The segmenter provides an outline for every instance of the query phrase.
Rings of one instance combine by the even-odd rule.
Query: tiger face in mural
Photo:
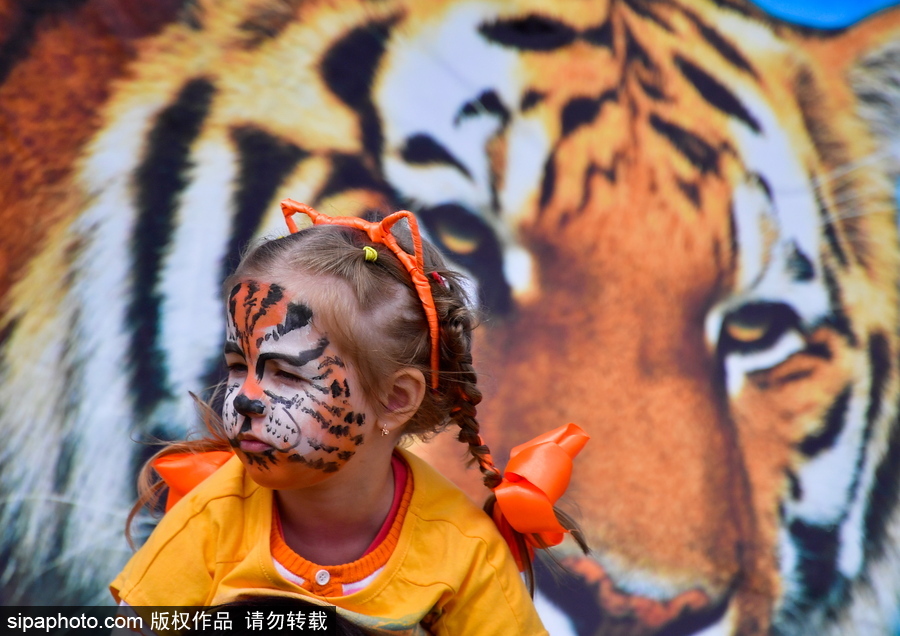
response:
[[[182,437],[195,416],[187,393],[217,380],[223,328],[219,284],[242,246],[255,235],[281,230],[277,201],[288,196],[341,215],[413,209],[434,241],[475,280],[485,317],[477,347],[487,396],[480,417],[497,454],[553,425],[575,420],[595,439],[579,461],[571,496],[595,553],[589,561],[561,555],[579,581],[543,587],[553,633],[892,633],[900,623],[900,433],[898,405],[898,249],[894,187],[900,103],[900,12],[887,12],[845,31],[823,32],[782,25],[741,0],[679,2],[639,0],[576,2],[303,2],[283,0],[163,2],[150,16],[121,1],[50,4],[43,15],[11,6],[0,101],[11,138],[0,165],[9,166],[2,355],[0,377],[2,588],[6,602],[97,601],[126,554],[121,528],[133,497],[132,476],[148,452],[135,440]]]

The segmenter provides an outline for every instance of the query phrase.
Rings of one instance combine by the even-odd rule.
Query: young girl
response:
[[[263,243],[250,252],[225,284],[228,310],[225,358],[229,370],[221,419],[211,428],[215,439],[181,443],[162,451],[153,462],[165,473],[166,460],[185,461],[179,451],[218,450],[227,461],[167,512],[151,536],[110,586],[116,601],[133,606],[210,606],[253,595],[287,595],[328,603],[365,629],[392,633],[477,634],[545,634],[500,527],[526,571],[530,565],[531,547],[559,543],[565,530],[552,511],[567,483],[572,459],[588,438],[572,424],[515,450],[505,478],[496,470],[474,415],[481,399],[470,354],[473,324],[459,276],[447,270],[437,250],[420,240],[414,217],[403,211],[376,223],[349,217],[330,218],[288,199],[282,205],[292,235]],[[422,460],[397,446],[403,438],[430,435],[453,423],[496,496],[487,504],[494,521]],[[398,244],[396,221],[407,218],[412,244],[408,252]],[[311,217],[315,225],[298,232],[291,216],[299,211]],[[136,510],[154,497],[146,481]],[[188,464],[202,462],[208,455],[187,455]]]

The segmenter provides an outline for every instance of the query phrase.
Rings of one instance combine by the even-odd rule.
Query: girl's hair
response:
[[[432,387],[431,348],[428,322],[408,271],[395,255],[382,244],[371,242],[362,230],[334,225],[316,225],[278,239],[265,240],[249,250],[224,286],[226,293],[242,280],[253,279],[278,283],[292,290],[303,276],[329,277],[342,283],[327,286],[328,301],[319,304],[314,321],[319,321],[341,352],[351,360],[368,401],[377,409],[388,387],[383,385],[399,368],[414,367],[423,373],[427,386]],[[424,263],[439,321],[439,375],[436,387],[426,390],[420,408],[404,427],[404,435],[427,438],[453,425],[459,428],[457,439],[466,444],[473,462],[478,464],[485,486],[492,490],[503,480],[481,435],[475,409],[482,399],[472,361],[471,347],[476,320],[465,290],[465,278],[449,269],[437,249],[423,239]],[[212,437],[171,444],[155,456],[187,451],[228,450],[232,449],[221,428],[220,419],[208,405],[201,403],[204,419]],[[129,518],[129,524],[137,512],[160,495],[163,485],[153,483],[149,461],[139,477],[139,499]],[[409,231],[399,224],[392,229],[402,248],[412,254]],[[567,516],[560,515],[561,524],[573,530],[577,540],[582,543],[577,528]],[[530,553],[518,537],[526,569],[530,579]],[[365,246],[377,251],[377,259],[367,260]],[[494,497],[489,499],[485,509],[491,514]],[[352,294],[341,293],[340,286],[348,287]]]

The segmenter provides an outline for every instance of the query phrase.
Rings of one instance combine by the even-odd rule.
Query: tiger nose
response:
[[[259,416],[264,415],[265,406],[261,400],[257,399],[251,399],[242,393],[234,399],[234,407],[237,412],[248,417]]]

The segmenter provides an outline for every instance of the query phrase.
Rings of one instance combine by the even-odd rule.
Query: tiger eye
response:
[[[726,321],[724,328],[726,335],[735,341],[743,343],[749,343],[758,341],[763,339],[769,331],[772,325],[772,321],[771,317],[763,316],[756,316],[755,320],[749,321],[734,317]]]
[[[474,253],[479,247],[481,242],[478,237],[471,235],[466,235],[456,232],[451,228],[445,225],[438,226],[438,237],[441,243],[449,250],[457,254],[464,255],[468,255]]]

